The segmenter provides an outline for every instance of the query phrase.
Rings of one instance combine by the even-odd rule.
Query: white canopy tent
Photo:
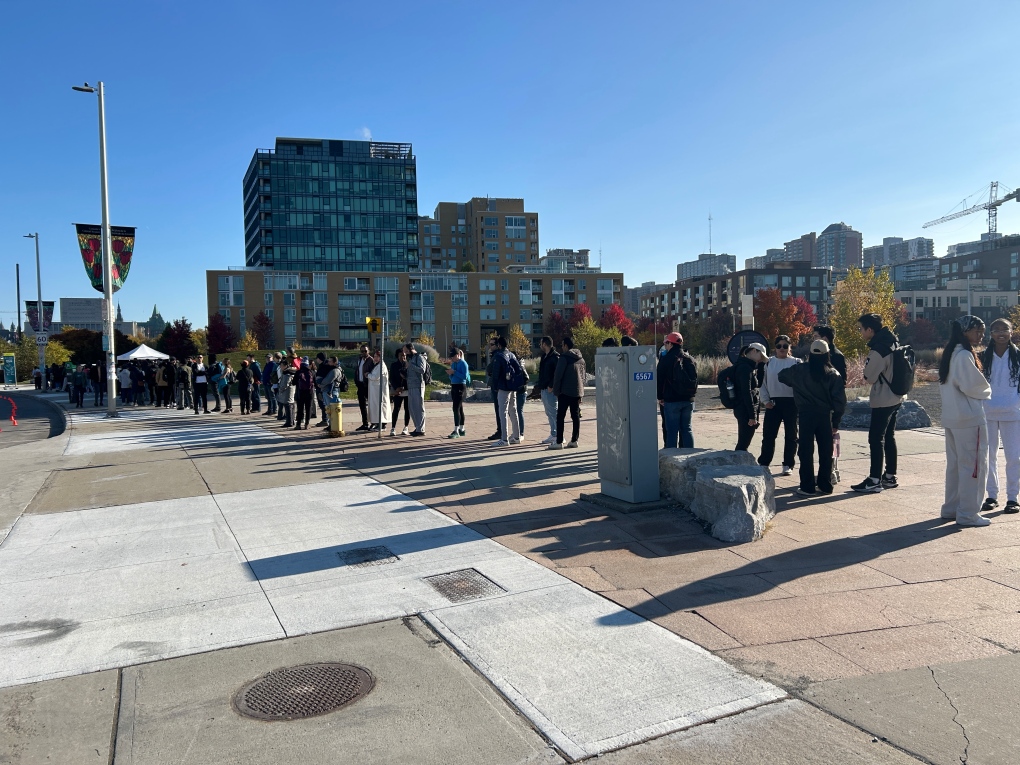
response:
[[[151,348],[145,344],[143,344],[134,349],[117,357],[118,361],[162,360],[170,359],[169,355],[162,353]]]

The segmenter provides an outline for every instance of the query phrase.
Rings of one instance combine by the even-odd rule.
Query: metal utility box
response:
[[[652,346],[598,348],[596,352],[595,363],[599,474],[602,494],[631,503],[659,501],[658,438],[658,414],[655,372],[657,357]]]

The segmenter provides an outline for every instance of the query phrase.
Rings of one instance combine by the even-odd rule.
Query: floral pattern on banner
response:
[[[103,293],[103,265],[100,226],[81,224],[76,224],[78,242],[86,272],[94,289]],[[113,292],[118,291],[123,285],[129,273],[133,253],[135,234],[135,227],[111,227],[111,244],[113,252],[112,267]]]

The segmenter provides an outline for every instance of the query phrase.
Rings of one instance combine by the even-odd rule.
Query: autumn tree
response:
[[[594,321],[590,308],[586,303],[578,303],[574,308],[569,323],[570,328],[574,328],[587,319],[591,319]]]
[[[209,316],[209,323],[206,331],[207,333],[208,351],[212,354],[218,354],[223,353],[236,347],[237,339],[231,327],[226,322],[222,315],[217,312]]]
[[[614,338],[618,344],[622,336],[619,330],[615,327],[606,329],[598,326],[594,320],[589,316],[573,328],[572,337],[575,346],[581,353],[584,359],[589,373],[594,373],[595,355],[596,351],[607,338]]]
[[[672,331],[672,321],[669,319],[655,319],[651,317],[640,317],[636,323],[634,336],[640,345],[652,345],[656,346],[662,343],[666,335]]]
[[[259,350],[259,344],[254,332],[249,328],[238,344],[237,349],[242,351],[251,352]]]
[[[396,342],[403,343],[407,342],[407,336],[399,322],[388,322],[386,327],[389,340]]]
[[[626,315],[622,307],[618,304],[614,303],[608,307],[597,322],[600,327],[607,329],[615,327],[620,331],[621,335],[633,335],[635,332],[634,324]]]
[[[275,334],[273,321],[269,317],[263,309],[253,317],[251,324],[251,331],[254,335],[257,343],[257,349],[270,349],[274,347]]]
[[[192,329],[191,335],[191,339],[194,344],[198,354],[205,356],[208,356],[208,347],[207,330],[203,328]]]
[[[789,336],[793,344],[797,343],[800,337],[810,332],[810,328],[798,319],[798,309],[791,297],[783,298],[779,289],[773,288],[766,288],[758,291],[754,298],[754,313],[755,329],[767,338],[771,344],[778,335],[784,334]]]
[[[558,347],[562,338],[570,333],[570,326],[561,312],[553,311],[546,316],[544,327],[544,333],[553,339],[554,347]]]
[[[420,344],[434,347],[435,341],[434,337],[428,333],[423,329],[416,338],[415,342]]]
[[[174,358],[181,360],[197,355],[199,350],[192,336],[192,328],[190,323],[185,317],[168,323],[156,342],[156,349]]]
[[[807,299],[801,295],[797,295],[790,298],[797,310],[795,318],[799,321],[811,331],[813,327],[819,324],[818,315],[813,305],[807,301]]]
[[[859,331],[858,318],[865,313],[878,313],[886,327],[894,328],[896,316],[894,288],[887,271],[871,268],[865,271],[851,267],[845,279],[836,284],[833,308],[828,322],[833,329],[837,346],[849,357],[867,353],[867,346]]]
[[[521,360],[531,358],[532,352],[531,344],[529,340],[522,330],[520,324],[512,324],[509,328],[507,336],[507,348],[516,356]]]

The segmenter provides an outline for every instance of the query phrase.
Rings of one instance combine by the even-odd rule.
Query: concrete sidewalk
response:
[[[75,417],[70,434],[49,440],[21,466],[35,488],[10,538],[0,548],[0,564],[14,579],[41,578],[66,601],[18,599],[0,574],[12,606],[0,625],[0,646],[42,639],[31,658],[7,664],[6,676],[32,679],[63,660],[68,679],[37,682],[0,692],[0,714],[15,749],[0,750],[0,761],[29,762],[53,734],[31,734],[24,720],[60,720],[59,705],[94,698],[95,727],[63,738],[84,750],[85,742],[120,741],[128,669],[76,675],[103,667],[139,666],[131,680],[161,672],[175,683],[204,677],[235,653],[261,648],[268,668],[293,663],[282,647],[310,638],[275,638],[315,630],[340,647],[364,622],[423,613],[427,625],[406,628],[447,652],[454,649],[488,679],[476,687],[500,719],[518,719],[503,739],[469,761],[511,762],[580,757],[623,746],[609,761],[632,762],[912,762],[880,738],[934,762],[958,762],[968,743],[970,762],[1016,762],[1013,730],[991,713],[1000,700],[968,692],[980,681],[1006,690],[1015,670],[1007,634],[1015,634],[1015,524],[997,518],[990,529],[957,530],[930,521],[941,491],[941,438],[934,432],[901,438],[903,488],[877,495],[793,501],[790,479],[776,478],[781,513],[763,542],[730,547],[714,541],[690,518],[671,511],[622,516],[577,502],[579,492],[597,490],[592,404],[585,407],[581,449],[551,453],[534,444],[541,409],[528,404],[526,441],[521,447],[496,449],[482,439],[492,430],[492,407],[468,408],[468,439],[437,438],[453,428],[448,406],[429,404],[429,436],[419,439],[360,436],[325,440],[318,431],[280,431],[271,418],[182,414],[133,408],[115,424],[87,411]],[[500,543],[482,555],[454,555],[520,598],[484,598],[471,605],[437,610],[413,583],[448,563],[399,575],[344,580],[315,562],[366,540],[401,544],[385,524],[422,504],[468,526],[447,526]],[[657,674],[673,694],[724,690],[752,679],[737,673],[691,683],[692,675],[662,673],[663,660],[691,668],[682,640],[634,664],[571,665],[571,643],[550,639],[571,623],[591,625],[581,654],[632,656],[648,639],[619,643],[624,625],[685,638],[809,702],[781,701],[644,744],[635,743],[718,715],[659,725],[628,689],[628,675],[653,698]],[[227,607],[212,622],[164,611],[157,615],[172,643],[189,624],[245,632],[217,642],[221,649],[191,657],[194,647],[169,652],[144,633],[102,649],[100,636],[75,644],[73,607],[122,609],[131,592],[136,613],[145,599]],[[156,715],[131,730],[145,732],[130,757],[118,742],[115,762],[214,761],[290,761],[269,743],[241,756],[229,734],[202,733],[203,744],[160,759],[151,742],[184,740],[169,718]],[[382,735],[376,761],[452,762],[442,741],[456,725],[439,711],[415,757],[395,745],[388,760]],[[379,486],[389,487],[353,528],[332,527],[314,507]],[[508,576],[483,567],[514,558],[538,562],[559,580],[579,583],[570,598],[534,599],[548,590],[539,572]],[[728,412],[695,415],[697,445],[730,448],[736,431]],[[166,710],[213,707],[246,677],[229,673]],[[862,470],[863,434],[844,434],[844,487]],[[53,547],[63,540],[81,543],[107,579],[81,578],[74,555]],[[373,696],[342,712],[298,723],[309,732],[326,731]],[[461,740],[484,740],[489,718],[460,726]],[[123,590],[141,567],[162,584]],[[246,604],[232,617],[231,598],[269,604],[264,618]],[[586,708],[605,711],[605,723],[581,724],[577,713]],[[162,559],[199,567],[194,577],[172,573]],[[411,547],[411,558],[452,546],[432,541]],[[246,562],[254,577],[228,586],[237,563]],[[401,719],[376,710],[372,718],[380,731]],[[129,521],[136,527],[131,533],[97,533]],[[106,660],[73,664],[82,649]],[[710,709],[712,702],[692,698],[682,709]],[[359,517],[345,498],[345,518]],[[644,663],[659,670],[641,679]],[[315,763],[314,744],[301,758]],[[122,704],[116,719],[108,701]]]

